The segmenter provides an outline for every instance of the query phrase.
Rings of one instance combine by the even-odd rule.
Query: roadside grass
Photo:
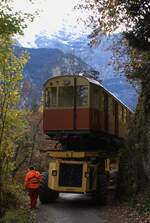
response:
[[[0,221],[0,223],[32,223],[33,221],[33,215],[31,218],[31,214],[28,210],[24,209],[20,209],[18,210],[10,209],[12,210],[8,210],[5,214],[4,216]]]
[[[8,185],[5,188],[4,194],[5,196],[3,210],[4,208],[4,214],[2,218],[0,219],[0,223],[30,223],[34,222],[34,213],[31,214],[31,212],[28,206],[29,201],[28,200],[28,196],[26,191],[24,191],[22,185],[17,184],[13,183],[14,184]]]

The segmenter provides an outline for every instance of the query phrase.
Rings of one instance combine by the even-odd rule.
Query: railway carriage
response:
[[[48,79],[44,85],[44,104],[43,125],[45,133],[50,136],[55,135],[60,133],[65,135],[69,135],[95,133],[103,134],[103,133],[121,138],[126,138],[128,129],[128,125],[129,117],[132,111],[116,97],[112,94],[106,89],[97,81],[93,79],[80,75],[66,75],[64,76],[58,76]]]

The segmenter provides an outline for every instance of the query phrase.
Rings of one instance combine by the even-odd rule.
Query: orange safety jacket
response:
[[[41,181],[41,177],[42,178],[40,173],[39,172],[34,170],[30,170],[26,175],[24,181],[24,185],[26,189],[38,189]]]

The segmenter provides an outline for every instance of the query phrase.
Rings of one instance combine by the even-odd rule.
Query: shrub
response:
[[[9,211],[5,213],[4,217],[1,220],[0,218],[0,223],[31,223],[32,221],[32,220],[29,216],[29,212],[28,214],[27,210],[9,210]]]

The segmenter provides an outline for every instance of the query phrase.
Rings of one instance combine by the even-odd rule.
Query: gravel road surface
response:
[[[97,206],[98,205],[94,204],[91,198],[85,195],[71,194],[61,194],[60,197],[57,202],[47,205],[43,205],[39,204],[39,208],[36,212],[36,223],[108,223],[108,222],[105,218],[105,208]]]

